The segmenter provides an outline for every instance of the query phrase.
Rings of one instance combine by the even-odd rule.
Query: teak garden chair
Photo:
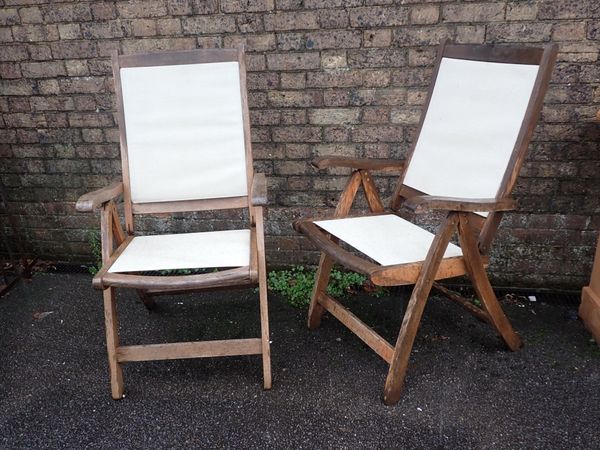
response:
[[[244,54],[243,48],[233,49],[205,49],[154,54],[126,55],[112,54],[119,122],[123,180],[82,196],[75,205],[78,211],[101,210],[102,267],[93,279],[93,287],[103,290],[106,333],[112,395],[114,399],[122,398],[124,390],[121,363],[135,361],[261,354],[265,389],[271,388],[271,376],[263,222],[263,206],[267,203],[265,174],[253,174]],[[115,288],[135,288],[146,304],[151,307],[154,295],[194,291],[212,288],[251,286],[259,284],[261,338],[124,346],[119,343]],[[201,211],[231,209],[248,210],[250,223],[247,229],[144,236],[135,236],[135,217],[139,215]],[[181,269],[209,269],[221,269],[188,275],[162,276],[155,271]],[[126,230],[122,229],[115,202],[122,193]]]
[[[504,211],[515,209],[516,203],[510,196],[539,116],[557,53],[557,45],[549,45],[544,48],[522,48],[474,45],[457,45],[443,42],[439,48],[433,78],[414,144],[406,162],[387,160],[365,160],[337,157],[316,159],[313,164],[318,168],[343,167],[354,169],[342,193],[333,218],[329,220],[304,219],[294,222],[294,228],[309,238],[322,252],[308,316],[308,328],[317,328],[326,309],[390,364],[383,395],[384,404],[393,405],[399,400],[413,343],[430,290],[435,286],[450,298],[493,327],[512,351],[523,345],[503,312],[486,275],[487,253]],[[368,276],[376,286],[414,285],[395,348],[325,292],[334,262]],[[399,171],[401,175],[390,205],[391,211],[386,212],[369,172],[378,170]],[[481,309],[434,281],[468,274],[482,305]],[[438,210],[444,212],[445,217],[435,235],[398,216],[403,207],[416,213]],[[358,189],[362,185],[371,213],[360,217],[347,217]],[[460,247],[450,242],[456,231]],[[340,245],[339,240],[355,250],[350,251]]]

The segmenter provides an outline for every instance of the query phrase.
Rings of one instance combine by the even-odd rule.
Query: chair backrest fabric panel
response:
[[[517,140],[538,73],[539,65],[496,63],[457,59],[444,57],[441,61],[438,74],[424,122],[404,179],[404,184],[427,194],[452,197],[475,198],[495,198],[497,194]]]
[[[128,156],[131,197],[132,203],[139,203],[247,196],[247,181],[239,66],[237,62],[213,63],[124,68],[120,69]]]

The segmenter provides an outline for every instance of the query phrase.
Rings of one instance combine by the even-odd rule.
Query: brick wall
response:
[[[73,212],[77,196],[119,177],[118,135],[115,123],[109,53],[114,47],[125,53],[233,45],[241,41],[247,45],[248,75],[256,168],[269,174],[271,206],[268,212],[268,259],[274,265],[316,261],[315,254],[306,241],[294,234],[289,223],[298,216],[324,213],[332,208],[347,173],[341,170],[319,175],[308,166],[311,157],[328,154],[402,158],[407,153],[424,98],[437,42],[446,37],[461,42],[560,43],[561,52],[540,125],[515,193],[521,204],[519,212],[506,216],[494,250],[491,268],[495,282],[507,284],[578,287],[588,279],[600,216],[599,157],[600,127],[592,120],[600,105],[600,73],[598,62],[600,43],[600,3],[596,0],[504,1],[335,0],[181,0],[48,2],[27,0],[0,0],[0,111],[0,172],[32,250],[42,258],[71,261],[90,261],[86,230],[98,228],[98,218]],[[197,227],[214,228],[235,225],[235,216],[196,214],[169,220],[149,218],[139,221],[143,228],[182,231]],[[392,193],[394,179],[377,180],[386,198]]]

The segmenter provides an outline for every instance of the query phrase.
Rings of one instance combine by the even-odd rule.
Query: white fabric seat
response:
[[[143,236],[134,237],[107,272],[113,273],[180,269],[250,266],[250,230],[229,230],[223,231]]]
[[[433,234],[393,214],[315,221],[316,225],[345,242],[352,247],[368,256],[383,266],[421,262],[425,260],[428,251],[434,238]],[[457,257],[462,256],[461,248],[450,242],[443,258]]]

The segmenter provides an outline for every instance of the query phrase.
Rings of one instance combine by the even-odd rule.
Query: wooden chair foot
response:
[[[122,369],[119,363],[114,373],[111,369],[111,395],[113,400],[120,400],[124,398],[124,386]]]
[[[394,385],[386,383],[384,389],[384,393],[382,398],[382,402],[387,406],[394,406],[398,403],[401,396],[403,385],[403,381],[398,385]]]

